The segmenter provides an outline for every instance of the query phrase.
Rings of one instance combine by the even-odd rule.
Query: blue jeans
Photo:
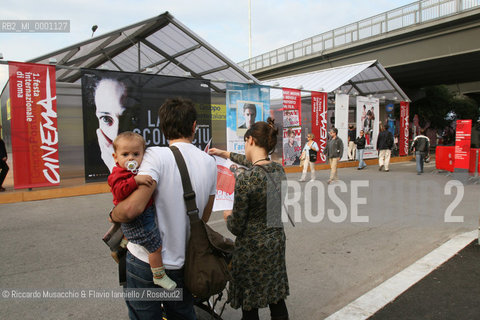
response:
[[[168,320],[197,320],[193,306],[193,296],[184,286],[184,269],[178,270],[166,270],[166,274],[177,283],[177,288],[183,288],[183,301],[126,301],[129,312],[129,318],[137,320],[156,319],[154,320],[162,319],[163,314],[162,307],[162,303]],[[126,288],[158,288],[153,283],[153,276],[149,264],[138,259],[129,252],[127,252],[126,262],[127,274],[127,279]]]
[[[359,164],[358,168],[361,168],[366,167],[366,164],[363,159],[365,149],[357,149],[357,152]]]
[[[425,158],[425,153],[423,152],[418,152],[418,150],[415,154],[416,159],[416,163],[417,173],[423,173],[424,162]]]

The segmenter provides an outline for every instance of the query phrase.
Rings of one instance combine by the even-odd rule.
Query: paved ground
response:
[[[480,288],[479,284],[480,276],[480,247],[476,239],[469,245],[450,260],[442,265],[436,270],[419,282],[393,302],[375,314],[369,319],[376,320],[388,319],[392,320],[415,319],[452,319],[461,320],[478,319],[480,314],[480,304],[477,302],[480,295]]]
[[[429,164],[424,175],[415,175],[415,162],[392,164],[389,173],[381,172],[372,166],[360,171],[350,168],[340,169],[339,176],[345,182],[327,187],[328,171],[317,172],[318,183],[292,185],[290,197],[299,197],[298,206],[291,200],[290,212],[297,217],[297,227],[286,226],[287,241],[287,263],[291,292],[287,303],[292,319],[322,319],[340,309],[419,259],[457,234],[478,229],[480,185],[458,184],[444,174],[432,174],[434,164]],[[105,215],[111,207],[111,194],[0,205],[0,289],[42,290],[55,289],[86,289],[105,290],[117,288],[116,267],[101,239],[108,226]],[[69,319],[104,318],[127,319],[126,307],[121,299],[10,299],[0,298],[2,319]],[[217,230],[228,235],[220,213],[213,213],[210,224]],[[240,312],[226,307],[224,319],[240,319]],[[369,222],[358,222],[356,217],[369,217]],[[288,179],[295,181],[301,174],[290,174]],[[263,319],[269,319],[267,311],[261,314]],[[464,222],[446,222],[462,218]]]

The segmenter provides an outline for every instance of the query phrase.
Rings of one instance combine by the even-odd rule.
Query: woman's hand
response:
[[[213,155],[221,157],[226,159],[230,158],[230,152],[223,150],[215,148],[211,148],[208,153],[211,155]]]
[[[231,210],[225,210],[223,214],[224,220],[227,221],[228,217],[229,216],[233,214],[233,211]]]

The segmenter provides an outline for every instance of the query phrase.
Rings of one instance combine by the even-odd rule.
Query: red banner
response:
[[[284,119],[283,121],[284,127],[297,127],[301,126],[301,91],[296,89],[283,88],[283,111]]]
[[[469,172],[473,174],[478,173],[480,173],[480,149],[473,149],[472,147],[470,154],[470,161]],[[477,168],[475,168],[475,165],[477,165]]]
[[[326,162],[326,156],[322,153],[327,144],[328,137],[327,132],[327,93],[319,92],[311,92],[312,114],[312,132],[315,136],[315,140],[319,147],[319,151],[316,163],[322,163]]]
[[[60,181],[58,153],[58,143],[55,66],[37,64],[9,62],[9,76],[12,120],[11,121],[12,150],[14,174],[14,188],[17,189],[58,185]]]
[[[471,136],[472,120],[456,120],[456,132],[455,155],[455,168],[462,169],[469,169],[471,141]]]
[[[455,147],[453,146],[437,146],[436,149],[435,159],[436,169],[441,170],[452,172],[454,171],[455,155]]]
[[[399,143],[399,154],[400,156],[404,156],[408,155],[409,143],[409,103],[404,101],[403,100],[400,104],[400,127],[398,143]]]

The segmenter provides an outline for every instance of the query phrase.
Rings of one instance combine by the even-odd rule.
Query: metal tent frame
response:
[[[398,101],[402,100],[410,102],[409,98],[378,61],[373,60],[360,63],[334,68],[306,73],[263,81],[263,84],[272,86],[276,88],[295,88],[302,89],[302,95],[309,95],[308,91],[334,92],[365,96],[371,95],[385,100]],[[271,95],[271,100],[283,99],[281,90],[272,90]]]
[[[78,82],[81,76],[80,68],[86,68],[145,73],[161,75],[188,77],[217,81],[210,84],[213,91],[221,92],[225,90],[225,81],[260,84],[259,80],[244,70],[176,19],[170,13],[166,12],[160,15],[67,47],[28,61],[32,63],[57,63],[56,78],[58,82],[66,82],[73,83]]]

